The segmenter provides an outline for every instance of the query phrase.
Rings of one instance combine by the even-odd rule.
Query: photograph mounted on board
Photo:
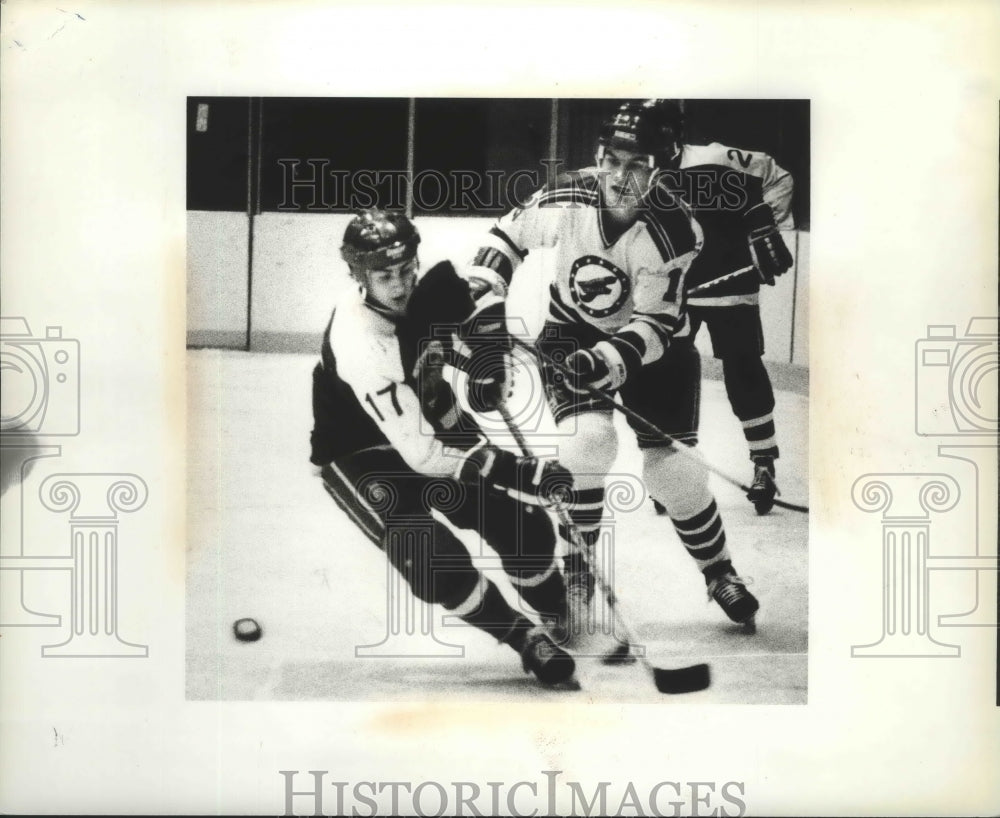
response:
[[[186,695],[189,700],[431,701],[444,699],[793,704],[807,702],[810,133],[809,100],[190,97],[187,101],[188,550],[186,596]]]

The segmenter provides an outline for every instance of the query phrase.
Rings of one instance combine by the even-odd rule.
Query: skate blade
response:
[[[565,692],[577,692],[582,690],[582,686],[576,677],[574,676],[569,679],[546,686],[551,690]]]
[[[638,660],[631,650],[631,646],[627,643],[619,643],[609,651],[604,653],[601,657],[602,664],[609,666],[616,666],[631,665]]]

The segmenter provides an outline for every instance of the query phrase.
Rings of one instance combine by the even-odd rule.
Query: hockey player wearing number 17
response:
[[[474,308],[468,285],[447,261],[435,266],[417,282],[419,233],[405,215],[374,210],[357,215],[347,227],[341,253],[359,287],[336,306],[323,339],[322,359],[313,372],[313,427],[310,462],[320,467],[324,487],[355,525],[386,555],[421,600],[436,603],[520,653],[524,669],[546,684],[573,683],[574,659],[554,643],[547,630],[512,608],[495,585],[475,568],[466,547],[431,513],[436,510],[458,529],[475,531],[500,555],[504,571],[522,598],[539,614],[554,618],[565,610],[565,585],[555,559],[556,540],[551,520],[536,499],[571,483],[569,473],[552,460],[519,457],[491,445],[468,415],[461,411],[441,373],[450,341],[434,330],[466,319]]]
[[[662,439],[633,426],[643,457],[643,481],[652,498],[666,507],[678,536],[704,576],[709,594],[732,620],[751,626],[759,605],[733,567],[719,510],[708,486],[708,472],[696,453],[701,366],[684,310],[685,278],[702,245],[702,233],[686,205],[657,183],[658,171],[667,165],[674,142],[669,111],[655,104],[648,107],[626,105],[602,130],[597,150],[597,167],[564,174],[495,224],[465,274],[470,278],[482,314],[500,309],[515,271],[532,248],[555,248],[555,268],[546,323],[536,347],[555,360],[570,339],[577,348],[563,363],[575,376],[569,379],[542,358],[540,369],[554,420],[566,436],[559,445],[559,460],[575,477],[568,513],[586,546],[592,548],[599,536],[604,504],[605,478],[618,454],[618,440],[608,405],[586,391],[587,387],[620,394],[623,403],[690,449],[679,452]],[[559,528],[566,556],[570,632],[580,632],[579,619],[592,601],[594,582],[587,565],[589,554],[580,554],[572,532]],[[486,377],[469,392],[474,409],[487,411],[496,389],[486,387]],[[494,379],[502,382],[505,373],[496,365]],[[486,361],[475,368],[489,371]]]

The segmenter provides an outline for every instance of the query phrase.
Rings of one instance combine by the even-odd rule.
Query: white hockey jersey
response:
[[[549,320],[564,324],[587,323],[609,335],[627,333],[631,344],[638,340],[643,364],[659,359],[671,336],[680,333],[686,322],[683,310],[685,275],[701,247],[702,235],[688,208],[675,197],[669,196],[666,206],[644,208],[635,223],[619,234],[614,234],[604,220],[596,168],[561,175],[555,183],[538,191],[524,207],[517,208],[499,219],[475,257],[470,274],[474,276],[476,267],[486,267],[509,283],[514,271],[532,248],[555,248],[556,270],[550,291]]]
[[[461,450],[450,447],[436,437],[434,428],[424,417],[420,400],[414,389],[412,373],[405,372],[396,322],[367,304],[360,294],[346,294],[333,313],[324,341],[322,368],[318,376],[324,379],[329,404],[322,412],[328,420],[324,434],[336,438],[327,453],[338,454],[387,443],[397,450],[404,460],[414,471],[432,476],[453,476],[462,456]]]

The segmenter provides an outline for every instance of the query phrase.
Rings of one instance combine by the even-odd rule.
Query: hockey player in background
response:
[[[792,258],[778,230],[793,229],[791,207],[793,177],[765,153],[734,148],[717,143],[700,145],[682,144],[683,117],[679,103],[658,99],[645,105],[658,104],[668,124],[670,144],[665,146],[667,160],[662,180],[689,203],[704,234],[704,246],[688,271],[686,287],[690,290],[748,266],[751,271],[705,288],[686,300],[694,336],[704,323],[710,335],[714,356],[722,362],[725,387],[733,412],[740,421],[754,467],[753,480],[748,497],[760,515],[770,512],[777,492],[774,461],[779,455],[773,413],[775,402],[771,381],[762,359],[764,343],[759,304],[760,283],[773,286],[776,278],[792,268]],[[630,110],[638,113],[645,109],[642,104],[634,104]]]
[[[314,427],[311,436],[311,462],[320,468],[325,488],[358,528],[383,551],[420,599],[437,604],[516,650],[525,668],[547,685],[572,681],[575,661],[550,638],[549,633],[507,604],[498,588],[474,567],[467,549],[431,512],[434,507],[458,528],[476,530],[502,558],[503,568],[523,599],[543,616],[555,617],[565,610],[565,585],[555,560],[555,532],[545,509],[510,496],[538,497],[571,481],[567,472],[554,461],[516,456],[489,444],[470,417],[461,411],[440,372],[448,353],[448,339],[441,331],[442,322],[454,324],[471,314],[473,304],[467,284],[446,261],[436,266],[417,283],[419,234],[405,215],[373,210],[357,215],[346,228],[341,254],[360,288],[336,306],[324,335],[321,360],[312,374]],[[393,520],[434,531],[430,541],[405,542]]]
[[[606,476],[617,456],[618,446],[611,410],[584,390],[590,386],[621,397],[623,402],[693,452],[697,441],[701,366],[684,310],[685,279],[702,246],[702,233],[684,203],[657,183],[657,173],[672,160],[676,142],[669,110],[655,104],[647,106],[627,105],[602,130],[597,150],[597,167],[563,174],[536,193],[527,203],[497,220],[466,272],[483,313],[500,307],[516,269],[532,248],[554,248],[556,266],[545,325],[537,344],[541,352],[557,358],[571,341],[577,348],[563,362],[575,375],[567,379],[542,360],[542,377],[556,424],[567,437],[560,443],[559,459],[574,475],[575,486],[567,512],[588,546],[596,542],[603,513]],[[643,481],[652,498],[666,507],[677,534],[703,574],[709,593],[731,620],[751,625],[759,603],[733,568],[722,519],[708,485],[708,471],[700,460],[633,426],[643,458]],[[583,556],[574,548],[571,533],[559,528],[567,553],[566,570],[573,610],[585,610],[593,596],[593,581]],[[489,392],[480,388],[469,395],[474,410],[489,410]]]

